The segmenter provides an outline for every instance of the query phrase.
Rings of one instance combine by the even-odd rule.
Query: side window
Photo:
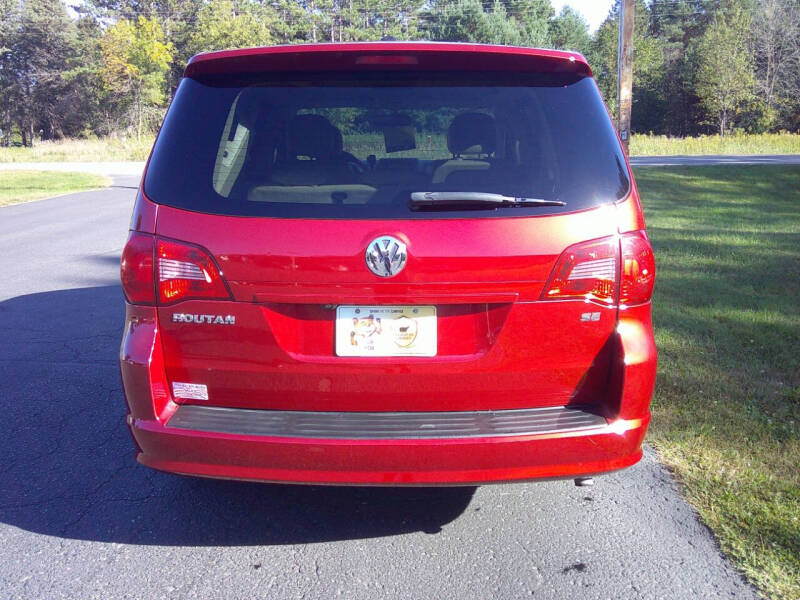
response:
[[[230,109],[218,148],[213,174],[213,186],[215,191],[223,197],[228,197],[234,184],[240,173],[244,163],[250,135],[250,131],[237,116],[237,107],[239,103],[240,95],[234,102]]]

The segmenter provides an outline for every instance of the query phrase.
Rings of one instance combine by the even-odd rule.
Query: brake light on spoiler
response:
[[[617,236],[611,236],[574,245],[566,249],[559,258],[541,296],[542,300],[580,299],[606,305],[612,305],[618,302],[622,305],[643,304],[651,299],[655,276],[655,264],[652,249],[644,232],[637,231]]]
[[[134,304],[165,305],[188,299],[230,299],[230,294],[220,272],[209,253],[198,246],[132,231],[122,254],[121,267],[121,278],[124,292],[128,301]]]
[[[419,61],[417,56],[409,55],[390,55],[365,55],[357,56],[355,60],[355,64],[360,65],[416,65]]]

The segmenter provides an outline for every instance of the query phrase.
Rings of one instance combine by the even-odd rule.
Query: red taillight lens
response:
[[[571,246],[562,253],[542,294],[542,299],[584,299],[606,304],[615,303],[618,271],[619,242],[617,237],[609,237]]]
[[[229,299],[230,295],[219,271],[210,256],[201,248],[184,243],[159,238],[156,242],[156,274],[158,285],[158,304],[168,304],[187,299]]]
[[[653,251],[645,233],[640,231],[622,235],[621,242],[622,265],[621,275],[620,304],[627,305],[643,304],[651,299],[655,278],[655,263]]]
[[[649,301],[652,295],[655,276],[655,265],[653,252],[646,235],[642,230],[625,234],[582,243],[571,246],[560,256],[540,299],[582,299],[611,305],[615,303],[619,292],[619,303],[623,305],[640,304]]]
[[[128,301],[133,304],[168,304],[187,299],[229,299],[230,295],[220,273],[211,257],[203,249],[189,244],[158,238],[149,234],[131,232],[121,258],[121,278],[123,290]]]
[[[134,304],[155,304],[155,288],[153,274],[154,237],[150,235],[132,231],[122,253],[120,271],[123,291],[128,301]]]

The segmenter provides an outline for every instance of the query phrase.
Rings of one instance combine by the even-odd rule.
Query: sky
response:
[[[558,14],[563,6],[569,6],[584,17],[589,25],[590,32],[593,33],[600,26],[607,16],[615,0],[551,0],[551,3]]]

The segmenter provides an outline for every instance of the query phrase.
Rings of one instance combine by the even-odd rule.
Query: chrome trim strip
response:
[[[400,440],[523,436],[573,432],[587,429],[606,428],[609,422],[603,417],[587,411],[585,407],[556,407],[487,411],[439,412],[319,412],[262,410],[192,405],[181,405],[167,423],[168,428],[242,435],[299,438]]]

